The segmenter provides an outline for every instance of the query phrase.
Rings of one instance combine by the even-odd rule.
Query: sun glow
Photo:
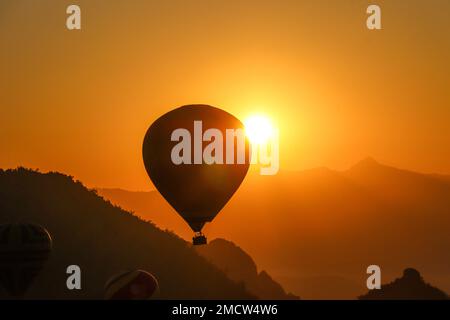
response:
[[[274,135],[274,129],[270,120],[268,117],[260,115],[255,115],[251,116],[244,121],[245,129],[246,134],[252,144],[262,144],[267,143],[269,139]]]

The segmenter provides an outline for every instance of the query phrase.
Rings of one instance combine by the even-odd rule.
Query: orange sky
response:
[[[270,0],[191,0],[149,1],[127,0],[65,1],[2,0],[0,6],[0,167],[5,168],[21,165],[44,170],[57,170],[73,175],[89,186],[118,187],[130,189],[148,189],[149,183],[141,158],[142,139],[149,125],[160,115],[178,106],[193,103],[204,103],[223,108],[242,119],[255,112],[268,114],[278,124],[281,136],[280,147],[281,169],[302,169],[320,166],[343,169],[368,155],[386,163],[419,171],[450,173],[450,2],[446,0],[419,1],[411,0],[384,1]],[[365,10],[370,2],[382,6],[383,31],[368,31],[365,26]],[[82,31],[66,31],[65,26],[65,8],[72,3],[80,4],[82,11]]]

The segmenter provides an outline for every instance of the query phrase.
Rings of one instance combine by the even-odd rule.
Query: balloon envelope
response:
[[[226,129],[244,129],[242,122],[232,115],[220,109],[205,105],[187,105],[171,111],[162,116],[151,125],[146,134],[143,144],[143,156],[145,167],[150,178],[157,189],[169,203],[183,218],[195,232],[200,232],[206,222],[212,221],[238,188],[243,180],[249,168],[249,145],[246,137],[244,142],[245,156],[245,163],[239,165],[236,160],[233,164],[226,164]],[[171,136],[174,130],[181,128],[187,129],[191,134],[191,151],[192,161],[194,157],[195,145],[194,139],[203,139],[194,135],[194,121],[202,121],[202,132],[211,129],[219,129],[223,136],[223,154],[224,164],[207,164],[203,161],[199,164],[174,164],[171,158],[172,148],[180,142],[171,140]],[[235,138],[234,149],[235,160],[237,159],[238,144]],[[202,140],[201,144],[202,150],[211,142]]]
[[[30,286],[35,278],[39,273],[50,254],[52,246],[52,240],[47,230],[38,225],[27,223],[21,223],[19,224],[10,224],[0,225],[0,284],[13,296],[22,296]]]
[[[154,276],[143,270],[135,270],[122,273],[112,277],[107,283],[105,289],[105,299],[112,300],[146,300],[151,298],[159,288],[158,282]]]

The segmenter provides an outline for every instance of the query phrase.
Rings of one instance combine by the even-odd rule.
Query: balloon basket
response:
[[[193,245],[206,245],[207,243],[207,237],[202,234],[196,234],[193,238]]]

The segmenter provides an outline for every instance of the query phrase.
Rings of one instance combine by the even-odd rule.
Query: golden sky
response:
[[[149,189],[149,180],[145,172],[141,156],[142,140],[149,125],[162,114],[183,104],[202,103],[220,107],[243,119],[254,112],[267,114],[280,128],[280,169],[305,169],[320,165],[342,170],[369,155],[385,163],[418,171],[450,173],[450,0],[419,1],[415,0],[376,1],[298,0],[91,0],[87,1],[41,0],[1,0],[0,5],[0,168],[22,166],[69,173],[89,186],[120,187],[135,190]],[[65,28],[66,6],[79,3],[82,11],[82,31],[69,31]],[[365,25],[367,6],[373,3],[381,5],[383,31],[368,31]]]

